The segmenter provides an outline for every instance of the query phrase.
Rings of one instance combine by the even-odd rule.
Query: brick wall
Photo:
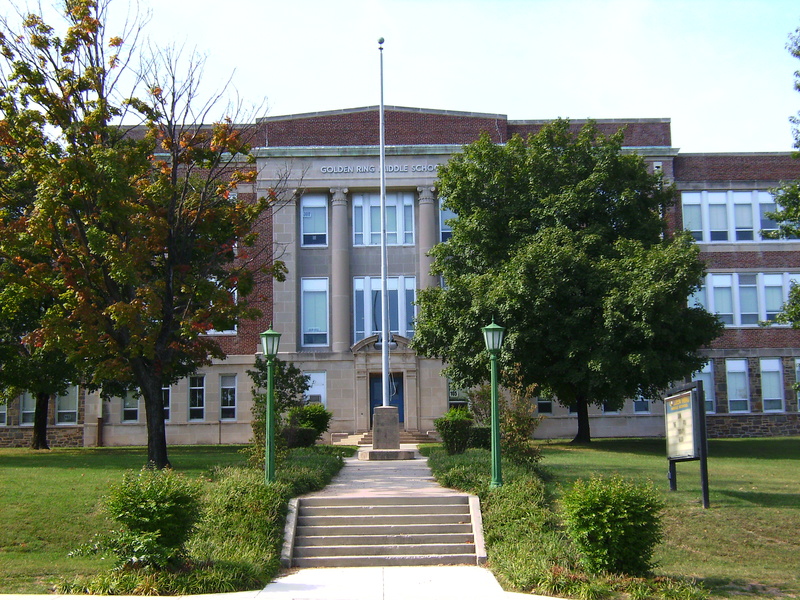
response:
[[[473,142],[485,131],[494,142],[506,142],[514,133],[526,137],[539,131],[547,121],[509,121],[506,116],[392,107],[385,107],[385,136],[387,145],[450,144],[467,144]],[[271,147],[288,146],[346,146],[379,144],[379,107],[365,108],[268,118],[260,123],[265,124],[267,145]],[[597,120],[598,129],[609,135],[625,127],[625,146],[671,146],[669,119]],[[576,131],[587,121],[577,120],[572,122],[572,129]]]
[[[596,124],[600,132],[606,135],[611,135],[617,132],[620,128],[624,128],[624,145],[635,147],[671,146],[671,125],[669,119],[633,119],[629,120],[597,120]],[[509,121],[508,135],[518,134],[524,137],[538,132],[547,121],[542,119],[533,121]],[[585,124],[587,120],[571,120],[571,130],[576,132]]]
[[[790,153],[744,153],[740,154],[683,154],[675,157],[675,178],[682,182],[731,181],[762,181],[773,182],[800,179],[800,160],[795,160]]]

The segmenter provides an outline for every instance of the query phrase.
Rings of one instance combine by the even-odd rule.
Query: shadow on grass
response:
[[[755,505],[768,508],[788,508],[800,510],[800,498],[797,494],[758,492],[726,490],[716,492],[720,495],[723,495]]]
[[[800,437],[774,437],[772,438],[755,438],[713,439],[709,440],[709,457],[744,459],[758,458],[784,460],[796,460],[800,455]],[[563,450],[576,449],[620,453],[633,453],[639,455],[666,456],[666,438],[603,438],[594,440],[587,444],[572,444],[564,442],[550,443],[544,440],[538,441],[545,449],[549,446],[553,449]]]
[[[31,468],[100,469],[117,468],[138,470],[147,464],[147,449],[143,447],[108,447],[106,448],[57,448],[49,450],[32,450],[27,448],[7,449],[0,450],[0,467],[5,468]],[[247,460],[240,452],[241,446],[173,446],[168,449],[170,461],[176,470],[190,470],[207,467],[210,458],[214,459],[214,464],[230,465],[243,463]]]
[[[764,598],[779,598],[787,596],[786,592],[780,589],[759,584],[736,578],[708,577],[699,580],[703,587],[710,591],[713,597],[729,597],[746,598],[750,597],[759,599]]]

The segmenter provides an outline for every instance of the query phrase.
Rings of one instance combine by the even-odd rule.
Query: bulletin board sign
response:
[[[665,398],[665,408],[667,447],[668,458],[672,460],[699,460],[701,453],[701,435],[700,428],[701,424],[696,404],[694,390],[687,390],[678,394]]]

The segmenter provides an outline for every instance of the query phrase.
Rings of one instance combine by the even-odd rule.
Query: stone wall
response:
[[[709,438],[739,438],[785,436],[795,436],[800,435],[800,414],[744,414],[742,415],[707,415],[707,433]]]
[[[62,447],[79,447],[83,446],[83,426],[58,426],[56,427],[49,427],[47,433],[47,439],[48,443],[51,448]],[[9,427],[0,427],[0,447],[20,448],[30,446],[32,437],[33,429],[29,426],[13,426]]]

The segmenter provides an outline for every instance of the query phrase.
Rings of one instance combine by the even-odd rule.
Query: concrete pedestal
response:
[[[375,408],[373,418],[373,449],[378,450],[399,450],[400,446],[399,425],[399,412],[397,407],[389,406],[379,406]]]
[[[382,460],[413,460],[415,456],[415,450],[400,450],[399,419],[398,407],[380,406],[375,408],[373,418],[373,449],[359,451],[358,456],[359,460],[373,461]]]

